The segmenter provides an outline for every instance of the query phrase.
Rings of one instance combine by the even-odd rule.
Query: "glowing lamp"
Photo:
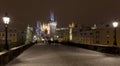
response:
[[[118,22],[114,22],[112,23],[114,28],[116,28],[118,26]]]

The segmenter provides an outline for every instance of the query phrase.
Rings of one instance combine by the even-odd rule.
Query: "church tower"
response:
[[[54,18],[54,12],[52,10],[50,13],[50,20],[49,22],[50,34],[52,36],[56,35],[55,34],[57,23]]]

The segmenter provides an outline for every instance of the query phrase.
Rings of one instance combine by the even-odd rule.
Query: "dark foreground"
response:
[[[8,64],[7,66],[120,66],[120,57],[118,56],[111,55],[109,54],[102,53],[93,51],[80,48],[76,47],[67,46],[61,45],[44,45],[39,44],[35,45],[27,50],[15,59]]]

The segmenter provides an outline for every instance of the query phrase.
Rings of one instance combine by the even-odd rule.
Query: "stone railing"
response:
[[[113,46],[103,45],[89,44],[83,44],[71,42],[61,42],[61,44],[72,46],[74,46],[88,49],[102,52],[107,53],[120,55],[120,47]]]
[[[8,51],[4,51],[0,52],[0,66],[4,66],[10,61],[15,58],[19,55],[25,50],[32,46],[33,45],[35,44],[33,43],[29,44],[27,44],[17,47],[12,48]]]

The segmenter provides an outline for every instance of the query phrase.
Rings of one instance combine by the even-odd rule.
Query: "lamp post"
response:
[[[116,29],[118,26],[118,22],[113,22],[112,24],[114,28],[114,40],[113,45],[116,46],[117,46],[116,35]]]
[[[8,39],[7,31],[9,22],[10,22],[10,18],[6,15],[8,14],[6,12],[4,18],[3,16],[3,21],[5,25],[5,49],[8,50],[9,50]]]

